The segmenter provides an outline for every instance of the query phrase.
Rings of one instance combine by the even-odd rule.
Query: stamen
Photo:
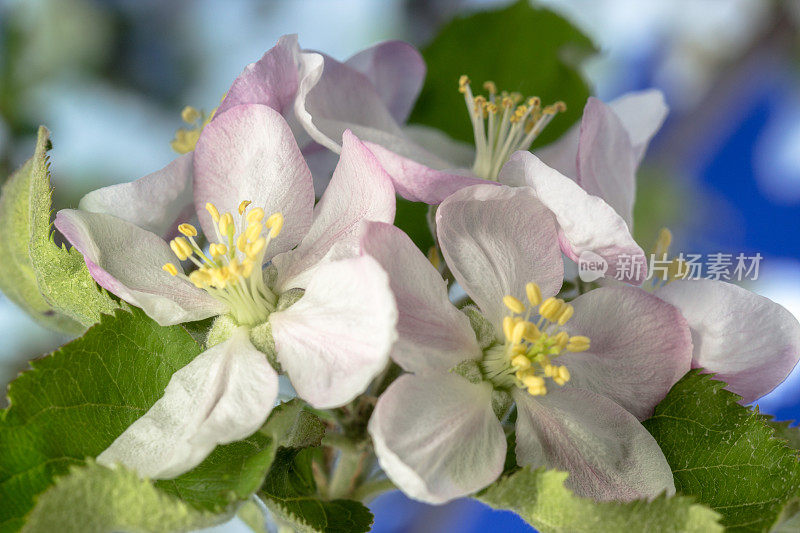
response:
[[[180,128],[176,131],[174,139],[170,143],[174,151],[183,154],[193,151],[199,138],[203,128],[210,122],[216,112],[216,108],[207,115],[203,112],[191,106],[185,106],[181,112],[181,118],[183,122],[187,124],[188,128]]]
[[[178,225],[179,232],[188,237],[192,237],[197,236],[198,233],[196,229],[193,225],[186,223]]]
[[[482,86],[488,93],[488,97],[481,95],[473,96],[468,76],[462,75],[459,79],[459,92],[463,94],[474,132],[475,139],[476,155],[472,171],[483,179],[496,180],[500,170],[513,152],[521,150],[528,150],[533,142],[557,113],[562,112],[567,108],[562,101],[542,108],[540,98],[530,96],[523,105],[523,96],[516,92],[509,93],[503,92],[498,95],[496,85],[491,81],[486,81]]]
[[[174,264],[170,263],[166,263],[166,264],[162,266],[162,269],[167,272],[171,275],[176,277],[178,273],[177,269]]]

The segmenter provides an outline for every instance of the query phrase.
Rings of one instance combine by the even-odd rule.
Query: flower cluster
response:
[[[174,374],[162,397],[97,457],[103,465],[123,464],[150,478],[174,478],[201,463],[217,445],[244,439],[262,427],[276,403],[281,378],[312,408],[337,413],[365,398],[367,447],[390,480],[410,497],[436,504],[474,493],[499,478],[507,461],[507,433],[515,433],[514,461],[521,466],[556,468],[569,472],[568,485],[578,494],[600,500],[631,500],[675,492],[672,473],[661,449],[641,423],[690,367],[712,371],[748,403],[775,388],[795,366],[800,352],[800,325],[782,306],[723,281],[675,279],[647,285],[647,257],[631,235],[636,169],[668,110],[657,90],[630,94],[608,104],[590,97],[581,121],[556,142],[531,154],[530,145],[565,106],[498,90],[490,80],[483,85],[487,96],[475,95],[466,75],[453,85],[463,95],[475,139],[474,148],[453,141],[434,129],[404,125],[423,83],[426,68],[418,52],[403,42],[385,42],[343,61],[300,48],[296,36],[286,36],[235,80],[218,108],[207,115],[187,106],[173,146],[181,155],[164,168],[139,180],[92,191],[75,208],[59,211],[54,225],[81,252],[96,283],[164,326],[213,318],[204,352]],[[427,258],[394,223],[396,196],[429,204],[436,247]],[[591,289],[582,285],[578,296],[562,290],[566,273],[583,253],[602,257],[611,272],[628,272]],[[638,268],[618,268],[623,259]]]

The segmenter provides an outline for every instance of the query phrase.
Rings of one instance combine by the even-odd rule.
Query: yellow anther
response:
[[[504,335],[507,340],[511,340],[515,324],[513,317],[509,316],[505,316],[502,323]]]
[[[197,236],[198,233],[196,228],[192,225],[187,223],[183,223],[178,226],[178,231],[184,235],[188,237],[192,237]]]
[[[466,75],[461,75],[459,78],[459,92],[464,93],[466,92],[467,88],[467,87],[470,83],[470,78]]]
[[[220,217],[218,225],[220,231],[222,235],[228,235],[234,233],[235,229],[233,218],[230,213],[225,213]]]
[[[224,256],[227,254],[228,250],[226,245],[221,243],[213,243],[209,246],[209,250],[212,256],[212,257],[216,258]]]
[[[540,386],[536,386],[528,387],[527,392],[533,396],[542,396],[546,395],[547,391],[545,384]]]
[[[188,124],[191,124],[200,119],[201,113],[195,108],[188,105],[183,108],[181,112],[181,117],[184,122]]]
[[[215,205],[209,202],[204,206],[209,213],[214,223],[218,223],[220,220],[220,216],[218,210]]]
[[[238,211],[240,215],[244,214],[244,213],[247,208],[252,202],[248,200],[243,200],[240,204],[238,208]]]
[[[531,367],[531,362],[529,358],[523,355],[515,355],[511,360],[512,365],[519,370],[525,370]]]
[[[492,81],[488,81],[488,80],[484,82],[483,86],[485,90],[486,90],[492,95],[497,93],[497,89],[496,84]]]
[[[556,347],[560,350],[563,350],[567,346],[569,339],[568,334],[564,331],[560,331],[559,333],[552,337],[555,342],[554,347]]]
[[[534,324],[528,321],[524,336],[527,341],[532,342],[536,341],[541,335],[539,328]]]
[[[566,324],[574,314],[574,309],[572,305],[568,304],[564,304],[559,315],[558,316],[557,323],[562,326]]]
[[[511,108],[514,104],[514,102],[512,98],[508,96],[506,96],[501,99],[501,103],[502,107],[507,108]]]
[[[562,386],[570,380],[570,374],[568,370],[565,366],[560,366],[553,371],[553,375],[552,380],[560,386]]]
[[[541,292],[540,288],[537,283],[532,282],[526,283],[526,292],[528,300],[532,306],[538,306],[541,302]]]
[[[521,380],[523,384],[527,387],[543,387],[545,383],[543,378],[539,376],[528,374],[526,374]]]
[[[230,275],[235,277],[240,275],[242,272],[242,266],[237,259],[233,259],[228,266],[228,271]]]
[[[441,265],[441,260],[437,247],[433,246],[428,249],[427,256],[428,259],[435,269],[439,270]]]
[[[246,217],[246,221],[250,224],[254,223],[259,222],[264,218],[265,214],[263,208],[257,207],[250,210]]]
[[[242,276],[245,278],[249,278],[254,268],[255,263],[251,260],[245,260],[243,263],[242,272]]]
[[[247,238],[244,232],[238,236],[238,237],[236,241],[236,247],[239,251],[244,252],[247,250],[248,243],[247,242]]]
[[[556,322],[564,304],[563,300],[552,297],[551,296],[540,305],[539,310],[540,315],[552,322]]]
[[[498,108],[496,104],[491,102],[487,104],[486,109],[487,113],[495,114],[498,112]]]
[[[669,248],[672,242],[672,234],[668,228],[662,228],[659,232],[655,247],[654,252],[657,258],[661,259],[668,254]]]
[[[263,251],[266,246],[266,239],[262,237],[251,243],[246,246],[246,254],[249,258],[253,259],[259,254]]]
[[[506,307],[510,310],[515,313],[522,313],[525,311],[525,307],[520,300],[511,295],[507,295],[503,297],[503,302]]]
[[[269,237],[272,239],[276,238],[280,233],[284,223],[284,218],[281,212],[277,212],[270,215],[265,223],[265,226],[270,229]]]
[[[244,233],[248,241],[254,242],[260,235],[263,230],[263,225],[257,222],[249,225]]]
[[[537,108],[541,105],[541,101],[539,97],[532,97],[528,99],[527,103],[529,107]]]
[[[211,280],[211,276],[206,271],[202,270],[196,270],[189,275],[190,280],[197,288],[202,288],[210,284]]]
[[[181,261],[185,260],[189,257],[193,255],[193,250],[191,246],[188,242],[184,237],[177,237],[170,242],[170,247],[173,252]]]
[[[559,369],[559,376],[566,382],[570,380],[571,379],[571,375],[567,367],[562,365]]]
[[[519,321],[521,322],[517,322],[512,331],[512,335],[511,340],[512,344],[517,344],[521,343],[524,335],[527,329],[527,322],[523,321]]]
[[[557,369],[554,365],[550,364],[545,364],[543,367],[544,375],[547,377],[552,377],[556,372],[557,374]]]
[[[582,352],[588,350],[590,346],[590,339],[585,336],[573,336],[569,338],[569,340],[566,349],[571,352]]]
[[[162,266],[163,270],[173,276],[177,276],[178,272],[177,269],[174,264],[170,263],[167,263]]]
[[[178,153],[183,154],[188,153],[194,150],[200,135],[200,129],[187,130],[182,128],[176,131],[174,139],[170,143],[173,150]]]

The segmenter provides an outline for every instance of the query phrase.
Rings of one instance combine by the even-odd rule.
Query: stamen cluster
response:
[[[264,220],[265,212],[260,206],[247,210],[251,202],[243,200],[238,209],[241,219],[240,227],[244,230],[238,233],[232,214],[228,213],[221,214],[213,203],[207,203],[206,208],[214,222],[218,242],[210,242],[207,252],[200,247],[195,239],[199,232],[193,225],[186,223],[177,226],[182,235],[170,241],[170,248],[179,260],[192,262],[197,268],[188,275],[181,274],[173,263],[167,263],[162,268],[173,276],[178,276],[226,303],[237,322],[246,325],[253,325],[263,322],[274,308],[278,298],[264,283],[261,267],[266,250],[271,240],[278,236],[284,224],[283,214],[276,212]],[[268,229],[266,238],[261,234]]]
[[[521,150],[528,150],[533,142],[557,113],[567,110],[565,104],[559,101],[554,104],[542,107],[539,97],[530,97],[523,103],[523,96],[519,93],[498,92],[495,83],[487,80],[483,86],[488,92],[488,97],[481,95],[473,96],[469,78],[463,74],[459,80],[459,91],[464,95],[467,108],[473,127],[475,138],[476,156],[472,171],[478,176],[485,179],[495,180],[504,164],[513,152]]]
[[[590,338],[578,335],[571,336],[562,328],[574,314],[574,307],[560,299],[552,297],[542,301],[540,287],[532,282],[525,285],[529,307],[512,295],[505,296],[503,302],[510,312],[503,321],[504,344],[490,349],[484,362],[484,369],[490,380],[502,385],[512,385],[526,389],[531,395],[538,396],[547,394],[546,377],[561,387],[570,380],[570,374],[566,366],[553,364],[554,359],[566,352],[582,352],[590,347]],[[531,320],[535,315],[539,316],[538,321]]]
[[[215,113],[216,108],[207,114],[191,106],[185,106],[180,114],[183,122],[187,124],[188,128],[180,128],[175,132],[175,137],[170,144],[173,150],[181,154],[189,153],[194,150],[200,135],[203,129],[212,119]]]

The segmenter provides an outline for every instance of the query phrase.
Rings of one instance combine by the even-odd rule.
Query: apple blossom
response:
[[[358,256],[361,226],[364,220],[391,222],[394,217],[394,190],[375,158],[352,133],[346,132],[341,156],[327,192],[315,208],[311,175],[287,123],[278,112],[262,104],[232,107],[204,128],[193,157],[193,179],[187,179],[188,155],[160,172],[130,184],[93,192],[84,203],[96,211],[61,210],[56,217],[56,226],[83,255],[94,279],[107,290],[141,309],[164,326],[219,315],[209,337],[210,348],[173,375],[163,397],[98,457],[103,464],[122,463],[149,477],[168,478],[193,468],[217,445],[243,438],[261,426],[271,410],[277,394],[278,376],[270,362],[287,373],[299,395],[315,407],[328,408],[345,404],[359,394],[386,364],[395,336],[396,309],[385,272],[373,258]],[[175,202],[187,194],[192,197],[197,218],[210,246],[201,246],[199,229],[187,221],[178,226],[179,235],[168,243],[160,237],[169,231]],[[181,262],[197,268],[186,275]]]
[[[503,428],[512,400],[516,407],[516,463],[569,470],[568,484],[579,494],[601,500],[627,500],[674,491],[671,471],[660,449],[639,421],[647,417],[675,382],[690,368],[691,341],[687,323],[673,307],[634,287],[603,288],[586,293],[569,304],[555,297],[562,283],[563,265],[558,243],[556,218],[529,188],[482,185],[462,189],[445,200],[437,211],[438,236],[444,257],[459,284],[478,306],[461,312],[449,302],[445,281],[402,231],[385,224],[371,223],[362,241],[363,252],[376,258],[389,274],[398,307],[398,339],[391,356],[407,372],[385,390],[368,425],[381,466],[398,487],[413,497],[431,503],[440,503],[475,492],[492,482],[502,471],[506,455],[506,440]]]

